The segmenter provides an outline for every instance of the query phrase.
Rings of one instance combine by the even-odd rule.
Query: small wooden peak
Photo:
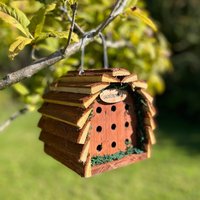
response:
[[[83,75],[99,75],[106,74],[114,77],[119,76],[126,76],[130,75],[130,72],[128,70],[121,68],[110,68],[108,69],[89,69],[84,71]],[[77,71],[69,71],[67,75],[78,75],[79,73],[79,71],[75,70]]]

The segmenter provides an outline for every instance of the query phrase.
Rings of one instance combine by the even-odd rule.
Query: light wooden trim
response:
[[[87,136],[88,136],[91,125],[91,122],[88,122],[86,126],[80,135],[77,141],[77,143],[81,144],[85,144]]]
[[[131,86],[132,86],[133,89],[137,88],[146,89],[148,88],[148,84],[146,82],[142,81],[134,81]]]
[[[124,77],[121,82],[124,83],[128,83],[138,80],[138,78],[136,74],[131,74],[131,75]]]
[[[99,92],[95,94],[90,98],[81,104],[81,103],[68,102],[66,101],[53,100],[45,98],[44,99],[45,102],[57,104],[62,105],[64,105],[78,107],[86,109],[93,103],[100,93],[101,92]]]
[[[120,80],[116,78],[107,74],[102,74],[100,75],[67,75],[60,78],[59,81],[64,82],[72,82],[70,83],[77,82],[89,82],[87,83],[92,82],[90,83],[95,82],[106,82],[111,83],[109,82],[116,83],[114,82],[118,83],[119,81]]]
[[[74,93],[87,94],[94,94],[99,92],[109,86],[109,84],[105,84],[105,82],[103,85],[99,85],[93,86],[86,88],[81,87],[83,88],[80,87],[82,86],[78,87],[66,87],[68,86],[64,87],[55,87],[51,86],[50,89],[52,91],[68,92]]]
[[[139,93],[146,99],[151,103],[153,103],[153,98],[149,93],[142,89],[137,91],[139,92],[137,93]]]
[[[86,178],[88,178],[92,176],[91,162],[91,157],[89,154],[85,163],[84,176]]]
[[[150,127],[146,126],[145,129],[146,129],[147,135],[151,144],[152,145],[156,144],[156,139],[152,129]]]

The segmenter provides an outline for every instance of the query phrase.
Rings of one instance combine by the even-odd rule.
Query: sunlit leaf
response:
[[[20,36],[19,36],[14,43],[12,43],[9,49],[9,56],[12,60],[17,54],[18,56],[19,52],[23,50],[25,46],[31,43],[32,41],[32,39]]]
[[[24,13],[16,8],[10,7],[2,3],[0,3],[0,18],[4,21],[8,23],[17,28],[28,37],[30,37],[30,34],[27,28],[27,27],[30,22]]]
[[[25,96],[23,95],[28,95],[29,93],[29,91],[26,87],[26,86],[21,83],[16,83],[18,84],[15,84],[12,86],[16,92],[20,93],[18,94]]]
[[[34,36],[35,38],[39,36],[41,33],[42,32],[45,21],[46,15],[47,13],[55,9],[56,5],[56,4],[52,3],[54,4],[50,4],[45,7],[44,7],[37,11],[31,20],[29,27],[28,27],[30,31]]]
[[[136,17],[152,28],[154,31],[157,31],[157,28],[154,22],[147,16],[146,12],[145,12],[142,10],[136,7],[132,8],[130,8],[125,11],[125,15],[126,14],[129,16],[134,16]]]

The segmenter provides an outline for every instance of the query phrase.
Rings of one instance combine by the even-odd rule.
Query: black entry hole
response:
[[[116,142],[112,142],[112,145],[111,143],[112,148],[115,148],[116,146]]]
[[[102,108],[101,107],[97,107],[96,111],[97,113],[101,113],[102,112]]]
[[[102,131],[102,127],[100,126],[99,125],[96,129],[97,132],[101,132]]]
[[[129,127],[129,122],[125,122],[125,127]]]
[[[111,111],[115,112],[116,110],[116,106],[112,106],[111,109]]]
[[[127,110],[129,110],[129,106],[130,107],[127,103],[125,106],[126,111]]]
[[[112,130],[115,130],[116,128],[116,124],[112,124],[111,127]]]
[[[96,150],[100,152],[102,149],[102,145],[98,145],[96,149],[98,149]]]
[[[125,139],[125,144],[128,145],[129,143],[129,139]]]

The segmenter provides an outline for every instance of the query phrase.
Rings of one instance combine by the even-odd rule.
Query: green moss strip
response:
[[[126,151],[120,151],[114,154],[109,155],[99,156],[92,157],[91,161],[92,165],[93,166],[102,164],[110,162],[124,158],[126,156],[133,154],[139,154],[145,152],[135,147],[128,147]]]

